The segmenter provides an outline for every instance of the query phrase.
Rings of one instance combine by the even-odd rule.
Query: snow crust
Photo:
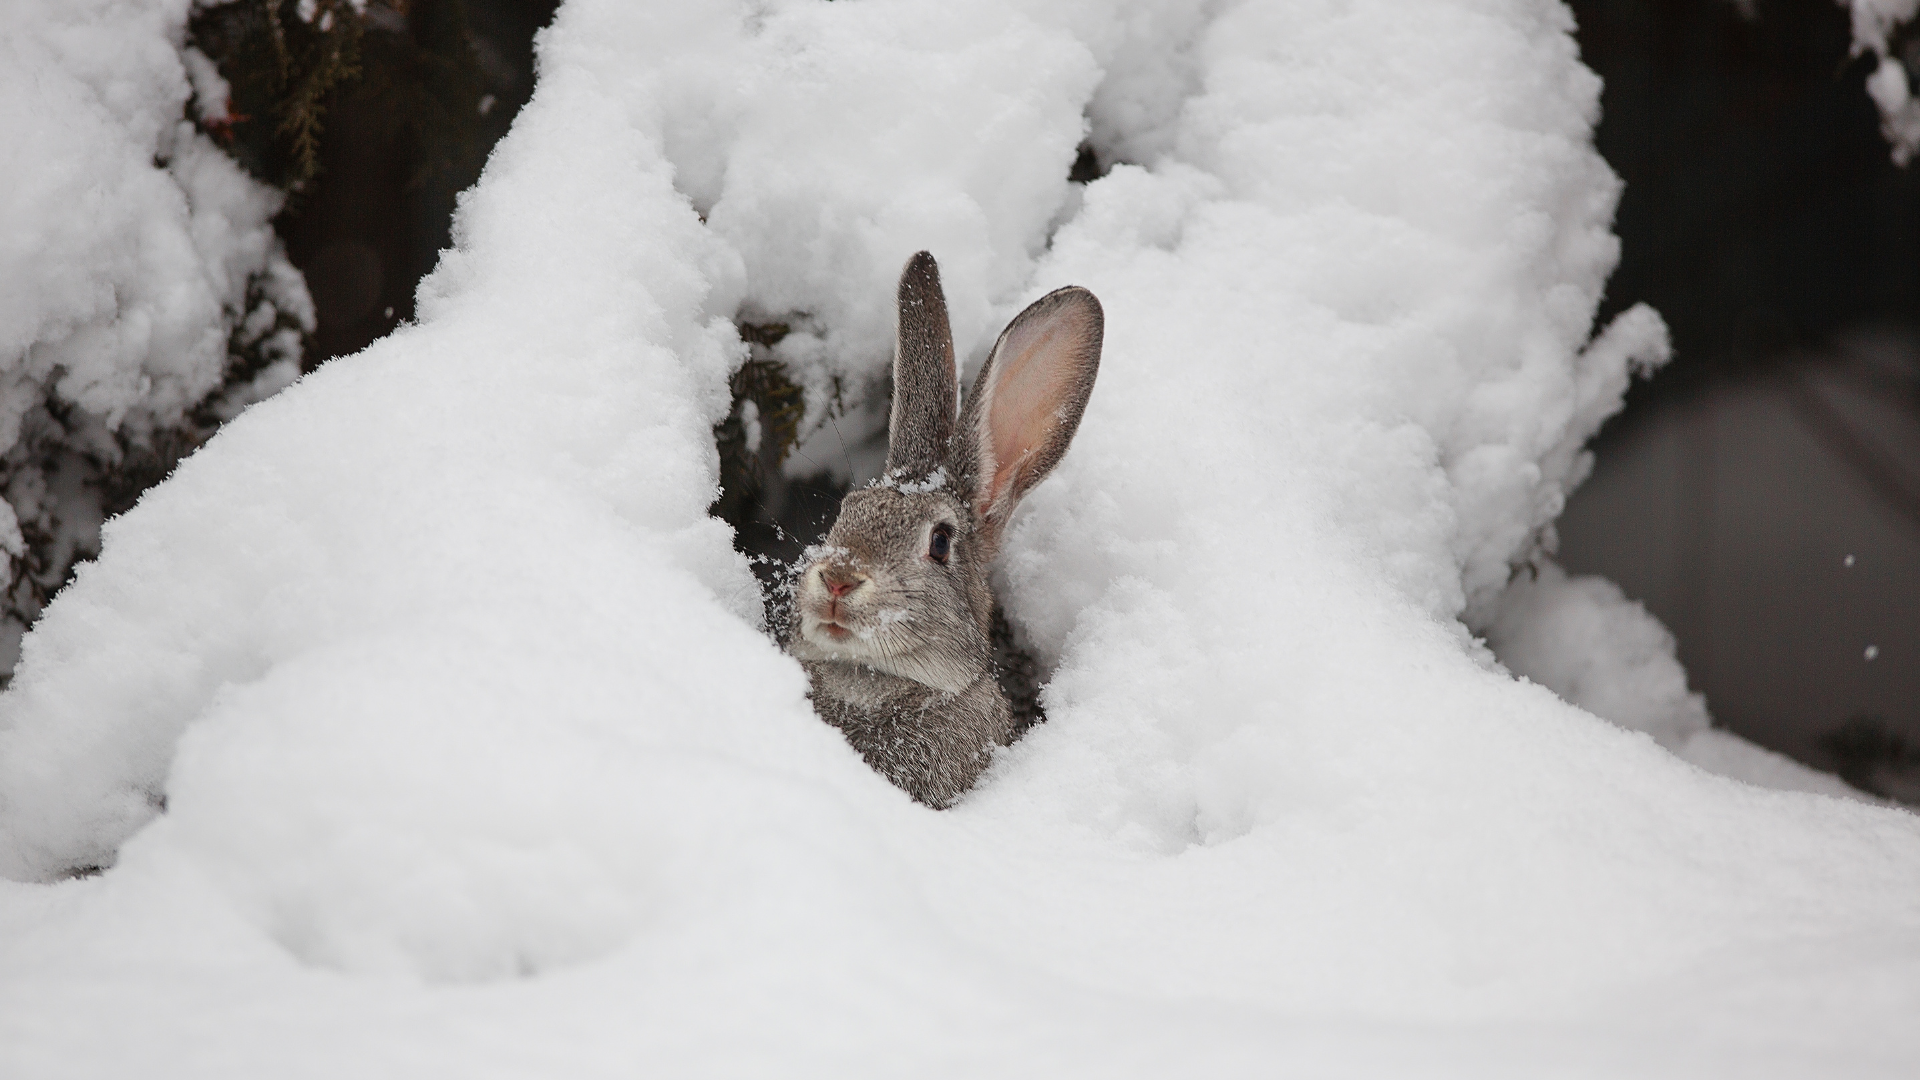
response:
[[[1590,146],[1599,84],[1577,61],[1566,10],[1545,0],[1283,0],[1235,5],[945,2],[682,4],[571,0],[541,43],[541,86],[460,208],[456,245],[422,289],[420,321],[242,414],[106,533],[106,548],[33,630],[1,710],[0,1068],[5,1075],[898,1075],[1902,1075],[1920,1050],[1920,820],[1909,813],[1716,778],[1664,750],[1704,734],[1663,630],[1603,584],[1568,582],[1539,557],[1594,429],[1666,343],[1656,315],[1636,308],[1594,337],[1590,323],[1618,245],[1607,228],[1619,185]],[[1049,672],[1048,715],[954,811],[929,812],[883,782],[808,708],[801,671],[761,634],[754,579],[709,505],[739,317],[795,320],[780,354],[819,396],[870,387],[887,359],[892,275],[921,246],[941,258],[959,351],[973,363],[1024,302],[1069,282],[1093,289],[1108,314],[1103,370],[1073,450],[1013,523],[1000,575],[1010,616]],[[1113,169],[1084,188],[1065,179],[1084,132]],[[1514,679],[1469,627],[1540,684]]]

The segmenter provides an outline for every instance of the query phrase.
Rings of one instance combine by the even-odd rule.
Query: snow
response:
[[[1900,25],[1912,19],[1920,10],[1920,0],[1838,0],[1850,10],[1854,38],[1859,48],[1871,49],[1884,54],[1888,49],[1892,35]]]
[[[1627,599],[1615,584],[1598,577],[1569,578],[1555,563],[1543,559],[1522,573],[1506,590],[1497,615],[1486,631],[1486,641],[1509,671],[1543,685],[1564,700],[1627,729],[1645,732],[1666,748],[1708,771],[1777,789],[1866,799],[1844,782],[1712,727],[1704,698],[1688,689],[1686,674],[1676,659],[1674,638],[1640,603]]]
[[[1599,85],[1577,62],[1566,10],[1545,0],[1125,5],[890,2],[697,5],[571,0],[542,40],[539,90],[460,207],[456,245],[422,288],[419,322],[245,411],[128,514],[32,633],[0,712],[0,896],[0,1072],[9,1076],[834,1074],[1683,1076],[1904,1075],[1920,1050],[1920,819],[1902,811],[1718,778],[1661,748],[1710,736],[1658,625],[1608,587],[1554,577],[1549,523],[1586,468],[1580,447],[1666,343],[1656,315],[1638,308],[1588,340],[1617,244],[1607,228],[1619,185],[1590,147]],[[954,811],[930,812],[880,780],[806,705],[801,671],[761,633],[754,578],[709,506],[729,369],[746,355],[731,320],[790,317],[800,329],[775,347],[815,397],[867,400],[887,358],[892,276],[922,246],[941,258],[959,352],[975,365],[1006,317],[1059,284],[1091,287],[1108,313],[1102,373],[1073,449],[1014,522],[999,576],[1011,619],[1050,675],[1047,721],[1008,751]],[[1065,178],[1084,129],[1113,170],[1082,188]]]
[[[1920,146],[1920,104],[1914,103],[1909,85],[1910,77],[1904,64],[1895,57],[1883,56],[1866,82],[1867,91],[1882,113],[1884,133],[1892,147],[1893,158],[1897,164],[1904,165],[1909,162],[1916,148]]]

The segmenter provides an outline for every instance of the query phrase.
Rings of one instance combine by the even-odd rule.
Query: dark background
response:
[[[1775,356],[1786,346],[1821,343],[1837,331],[1877,318],[1911,321],[1920,315],[1919,190],[1913,172],[1893,166],[1864,82],[1874,60],[1852,57],[1847,11],[1831,0],[1759,0],[1750,19],[1730,0],[1573,0],[1583,60],[1605,80],[1598,149],[1627,184],[1615,225],[1624,245],[1622,262],[1610,282],[1603,318],[1640,299],[1655,304],[1672,328],[1677,360],[1637,397],[1671,394]]]
[[[1920,176],[1894,165],[1864,83],[1876,60],[1852,55],[1847,11],[1829,0],[1759,0],[1750,19],[1731,0],[1573,0],[1584,61],[1605,79],[1598,148],[1627,184],[1615,224],[1624,248],[1601,318],[1639,301],[1651,302],[1669,322],[1676,358],[1651,380],[1638,384],[1596,442],[1597,470],[1561,518],[1562,559],[1571,571],[1603,574],[1650,608],[1675,633],[1688,675],[1722,726],[1887,795],[1920,796],[1920,464]]]

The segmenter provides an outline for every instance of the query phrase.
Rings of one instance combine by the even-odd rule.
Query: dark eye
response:
[[[943,565],[947,563],[950,552],[953,533],[952,526],[942,523],[934,526],[929,543],[928,554],[930,558]]]

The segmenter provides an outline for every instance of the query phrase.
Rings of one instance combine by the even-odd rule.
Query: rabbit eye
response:
[[[953,533],[952,526],[942,523],[933,527],[928,549],[928,556],[944,566],[947,562],[950,552]]]

